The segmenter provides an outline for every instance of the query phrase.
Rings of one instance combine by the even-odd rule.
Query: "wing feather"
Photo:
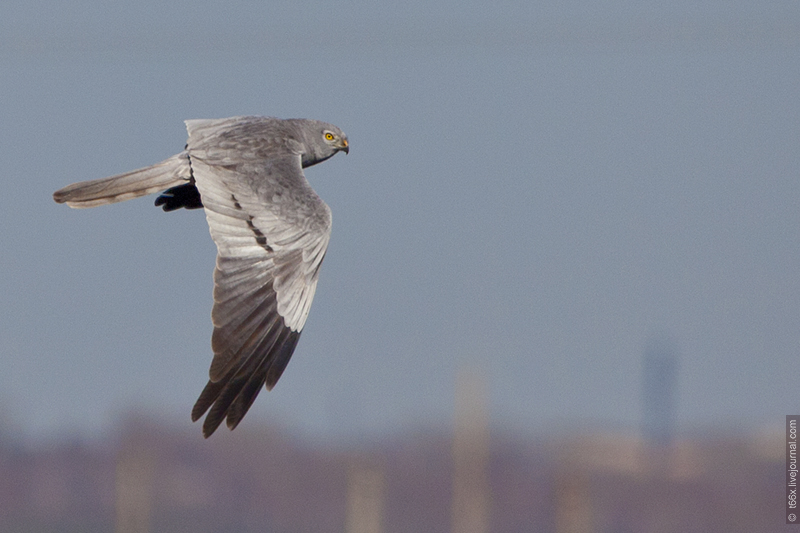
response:
[[[214,150],[193,149],[193,132],[190,125],[189,151],[194,179],[201,196],[211,235],[217,246],[218,254],[214,277],[214,294],[212,348],[214,355],[209,372],[209,381],[193,408],[192,419],[197,420],[208,412],[203,427],[204,436],[210,436],[226,418],[229,429],[235,427],[250,407],[263,386],[270,390],[279,379],[292,355],[306,320],[315,291],[320,267],[329,241],[331,223],[330,210],[309,186],[303,174],[300,155],[285,147],[270,148],[277,151],[259,165],[254,165],[238,146],[227,150],[217,148],[226,145],[213,138]],[[193,125],[203,128],[203,141],[213,137],[207,123]]]

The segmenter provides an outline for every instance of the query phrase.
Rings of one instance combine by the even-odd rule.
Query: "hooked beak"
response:
[[[349,143],[347,139],[342,139],[341,144],[341,146],[339,150],[344,152],[345,154],[349,154]]]

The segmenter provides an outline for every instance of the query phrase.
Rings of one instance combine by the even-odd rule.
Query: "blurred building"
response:
[[[668,446],[672,443],[674,436],[676,393],[678,367],[677,350],[668,341],[651,341],[645,349],[643,360],[643,417],[642,426],[643,436],[649,444],[660,446]]]

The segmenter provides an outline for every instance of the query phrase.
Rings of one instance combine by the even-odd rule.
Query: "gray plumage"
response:
[[[202,432],[208,438],[225,418],[229,429],[237,427],[263,386],[271,390],[287,365],[307,318],[331,232],[331,211],[307,183],[302,169],[332,157],[339,151],[349,152],[348,138],[338,127],[315,120],[262,117],[234,117],[225,119],[186,121],[188,139],[185,150],[155,165],[103,179],[73,184],[54,193],[55,201],[77,208],[92,207],[121,201],[165,190],[155,203],[166,211],[204,207],[210,231],[218,250],[214,279],[212,359],[208,382],[191,412],[194,422],[207,413]]]

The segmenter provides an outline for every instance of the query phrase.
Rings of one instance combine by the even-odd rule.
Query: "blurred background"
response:
[[[796,375],[800,350],[800,5],[794,0],[757,2],[521,2],[191,2],[32,1],[0,3],[0,155],[4,190],[0,200],[0,354],[0,531],[609,531],[775,531],[783,529],[783,416],[800,412]],[[208,378],[214,248],[202,211],[162,213],[149,198],[78,212],[52,202],[52,191],[73,182],[99,178],[155,163],[184,148],[184,120],[244,114],[324,119],[348,133],[352,150],[306,172],[310,182],[333,211],[333,234],[310,317],[292,361],[275,390],[262,393],[236,432],[221,431],[206,442],[189,419],[190,408]]]

